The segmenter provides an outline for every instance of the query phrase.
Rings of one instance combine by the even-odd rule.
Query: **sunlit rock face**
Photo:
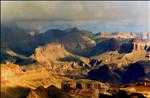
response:
[[[132,41],[133,45],[133,50],[148,50],[148,49],[150,46],[150,42],[146,42],[136,39],[135,39]]]
[[[128,53],[134,51],[144,51],[142,50],[148,51],[148,50],[150,46],[150,42],[148,41],[141,40],[136,38],[133,39],[132,38],[129,42],[128,40],[128,43],[124,43],[121,45],[120,52],[123,53]]]
[[[7,62],[7,64],[1,64],[1,70],[2,68],[1,73],[2,78],[3,77],[7,77],[12,76],[18,74],[19,75],[20,74],[22,70],[20,69],[19,65],[14,64],[10,62]]]
[[[96,81],[89,80],[89,81],[82,80],[80,81],[67,81],[62,83],[61,86],[62,84],[61,88],[64,89],[97,89],[102,91],[106,91],[109,87],[109,84]]]
[[[44,64],[44,63],[47,64],[45,63],[49,64],[47,63],[51,64],[51,62],[55,62],[58,58],[59,57],[66,57],[64,56],[70,54],[63,50],[65,49],[60,45],[62,44],[50,44],[48,45],[44,46],[46,47],[42,47],[36,48],[36,49],[33,56],[37,61]]]
[[[76,80],[78,81],[67,81],[62,83],[62,89],[70,94],[75,96],[78,97],[80,96],[82,98],[90,97],[91,98],[98,98],[99,92],[106,92],[109,88],[109,84],[105,83],[103,83],[96,81],[86,80],[88,81],[84,80],[78,80],[80,81]]]
[[[137,38],[143,40],[149,40],[150,38],[150,32],[100,32],[96,34],[95,34],[94,38],[111,38],[124,39],[130,39]]]
[[[64,47],[64,45],[56,43],[51,43],[53,44],[48,44],[44,46],[37,48],[35,50],[34,55],[33,53],[32,58],[36,60],[39,63],[44,65],[48,65],[51,69],[60,69],[58,68],[72,70],[72,68],[78,68],[80,67],[78,63],[85,60],[85,62],[87,58],[86,58],[79,56],[75,55],[67,51]]]
[[[110,38],[123,39],[130,39],[135,38],[135,37],[132,32],[100,32],[94,35],[96,36],[93,37],[98,38]]]
[[[30,90],[30,92],[28,96],[25,98],[74,98],[70,96],[65,92],[58,88],[53,85],[52,85],[50,86],[46,88],[45,88],[41,86],[38,87],[34,90]]]

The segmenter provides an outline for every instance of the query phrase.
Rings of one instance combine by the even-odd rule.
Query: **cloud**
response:
[[[1,17],[2,21],[47,21],[51,22],[51,26],[63,26],[63,24],[68,25],[79,25],[79,23],[85,25],[85,23],[90,23],[94,24],[103,23],[103,27],[117,26],[120,25],[124,26],[130,24],[134,24],[140,26],[149,26],[150,22],[150,18],[149,20],[150,14],[150,2],[148,1],[2,1],[1,4]],[[60,21],[64,21],[61,24]],[[95,23],[94,22],[94,21],[99,21]],[[72,22],[67,22],[67,21],[71,21]],[[59,21],[59,23],[57,22],[55,21]]]
[[[148,7],[149,6],[147,2],[131,2],[123,1],[125,2],[119,1],[112,1],[114,2],[108,1],[107,2],[101,1],[95,1],[91,2],[87,1],[69,1],[71,2],[63,1],[2,1],[2,19],[6,19],[23,20],[84,20],[107,19],[116,19],[125,18],[123,19],[130,18],[147,18],[149,10]]]

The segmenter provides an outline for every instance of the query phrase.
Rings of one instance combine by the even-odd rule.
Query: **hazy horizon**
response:
[[[62,29],[71,27],[75,27],[86,30],[91,31],[95,33],[100,32],[150,32],[150,24],[149,26],[150,21],[149,16],[150,18],[150,2],[148,1],[72,1],[68,2],[64,1],[2,1],[1,4],[1,19],[2,23],[17,23],[17,27],[18,26],[25,29],[36,29],[40,31],[43,31],[47,29],[51,29],[56,28]]]

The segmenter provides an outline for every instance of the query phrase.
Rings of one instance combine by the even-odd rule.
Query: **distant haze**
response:
[[[17,22],[18,26],[24,28],[37,29],[43,31],[49,28],[61,28],[74,27],[78,27],[82,29],[89,30],[95,32],[103,31],[112,32],[120,31],[125,32],[150,32],[150,2],[148,1],[81,1],[49,1],[2,1],[1,4],[1,19],[3,23],[16,22]]]

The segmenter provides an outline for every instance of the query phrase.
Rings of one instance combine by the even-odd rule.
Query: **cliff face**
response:
[[[133,49],[134,50],[148,50],[148,49],[150,46],[150,42],[146,42],[138,39],[134,39],[133,41],[132,39]]]
[[[89,59],[82,57],[78,56],[71,53],[66,50],[63,45],[56,43],[52,43],[54,44],[48,44],[42,47],[36,48],[34,54],[32,55],[33,59],[34,59],[39,63],[43,65],[48,65],[53,69],[59,68],[66,69],[72,69],[71,63],[72,64],[73,62],[77,62],[86,61]],[[80,65],[76,66],[76,69],[78,66]]]
[[[36,60],[40,63],[47,64],[53,64],[51,63],[55,62],[60,58],[62,58],[66,56],[69,56],[70,54],[71,53],[67,52],[61,44],[49,44],[47,45],[42,47],[36,48],[34,54],[33,55]]]
[[[141,40],[137,38],[133,38],[135,39],[132,39],[127,42],[122,44],[120,50],[121,54],[122,52],[125,53],[129,53],[133,51],[148,51],[148,50],[150,47],[150,42],[148,41]]]

